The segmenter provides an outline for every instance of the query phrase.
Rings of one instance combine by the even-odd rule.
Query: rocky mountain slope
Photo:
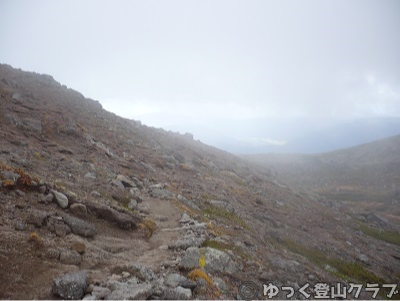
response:
[[[369,207],[369,210],[378,210],[388,218],[398,222],[400,197],[400,135],[345,149],[313,155],[289,154],[267,154],[246,156],[250,161],[267,168],[273,168],[279,175],[281,179],[289,183],[293,187],[306,187],[314,192],[333,200],[353,202],[358,207]]]
[[[400,253],[398,244],[381,240],[366,231],[380,231],[398,236],[399,224],[384,221],[372,212],[359,212],[356,207],[328,200],[304,189],[289,188],[274,172],[194,140],[190,134],[184,135],[148,127],[136,121],[121,118],[102,109],[100,104],[57,82],[50,76],[16,70],[7,65],[0,65],[0,234],[0,299],[72,299],[232,299],[244,297],[239,285],[245,281],[252,281],[258,286],[260,298],[263,284],[271,281],[277,286],[292,286],[297,290],[292,298],[303,298],[298,289],[308,282],[310,286],[307,290],[311,295],[317,282],[338,283],[361,282],[397,283],[400,276]],[[363,291],[360,298],[371,299],[371,293]],[[275,298],[285,298],[286,293],[282,291]]]

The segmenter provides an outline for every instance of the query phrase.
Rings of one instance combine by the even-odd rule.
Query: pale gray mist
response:
[[[133,1],[57,1],[1,0],[0,5],[0,61],[24,70],[50,74],[58,81],[102,103],[104,108],[124,117],[140,120],[145,124],[170,130],[193,133],[196,139],[235,152],[292,151],[316,152],[400,133],[400,1],[318,1]]]

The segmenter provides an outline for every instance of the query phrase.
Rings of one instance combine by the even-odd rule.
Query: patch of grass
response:
[[[210,205],[209,205],[203,210],[203,214],[207,214],[211,217],[216,218],[221,218],[225,220],[230,221],[241,226],[246,229],[250,231],[252,231],[250,227],[239,217],[234,213],[228,211],[222,208],[216,206]]]
[[[196,281],[201,278],[202,279],[204,279],[208,285],[212,286],[214,285],[212,279],[201,269],[195,269],[188,273],[188,278],[194,281]]]
[[[230,250],[232,249],[228,244],[224,243],[214,240],[207,240],[201,245],[204,247],[208,247],[216,249],[222,251]]]
[[[143,219],[138,225],[139,228],[143,230],[147,239],[151,238],[155,231],[156,231],[157,227],[156,223],[152,220],[148,219]]]
[[[362,232],[367,235],[379,240],[383,241],[400,246],[400,234],[396,232],[384,230],[380,230],[369,227],[365,225],[360,225],[359,227]]]
[[[318,250],[311,248],[307,247],[289,240],[286,240],[281,243],[285,248],[306,258],[311,262],[321,267],[328,265],[336,269],[330,273],[345,280],[350,281],[374,283],[385,283],[384,279],[372,273],[366,269],[358,263],[354,262],[346,262],[336,258],[332,258],[327,256],[322,252]]]

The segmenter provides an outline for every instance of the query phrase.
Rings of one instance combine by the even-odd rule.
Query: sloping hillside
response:
[[[277,285],[291,285],[297,289],[294,297],[301,298],[298,288],[306,283],[347,281],[394,282],[399,278],[400,256],[398,246],[364,234],[358,227],[377,228],[394,233],[399,229],[369,220],[359,221],[361,216],[352,208],[341,206],[307,192],[282,185],[269,169],[259,167],[232,155],[193,140],[190,134],[183,135],[145,126],[136,121],[121,118],[102,109],[100,104],[58,83],[50,76],[16,70],[7,65],[0,65],[0,187],[0,299],[80,298],[111,299],[175,299],[210,298],[231,299],[240,297],[239,286],[244,281],[255,281],[261,293],[262,284],[272,281]],[[362,291],[361,297],[369,299],[371,294]],[[285,292],[276,297],[285,298]]]

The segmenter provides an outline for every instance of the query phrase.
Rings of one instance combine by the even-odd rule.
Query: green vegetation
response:
[[[369,227],[365,225],[360,225],[359,227],[362,232],[367,235],[379,240],[383,241],[400,246],[400,234],[396,232],[384,230],[380,230]]]
[[[293,252],[305,257],[311,262],[321,267],[328,265],[334,268],[331,273],[336,276],[348,281],[353,281],[365,283],[365,282],[372,283],[385,283],[384,279],[372,273],[366,269],[358,263],[354,262],[346,262],[342,260],[336,258],[332,258],[327,256],[322,252],[318,250],[307,247],[292,241],[287,240],[282,242],[282,246]]]
[[[206,214],[213,218],[221,218],[227,221],[229,221],[233,222],[250,231],[252,231],[250,227],[239,217],[234,213],[228,211],[222,208],[216,206],[210,205],[209,205],[202,211],[204,215],[205,214]]]
[[[216,249],[222,251],[233,249],[228,244],[224,243],[214,240],[207,240],[201,245],[204,247],[208,247]]]

